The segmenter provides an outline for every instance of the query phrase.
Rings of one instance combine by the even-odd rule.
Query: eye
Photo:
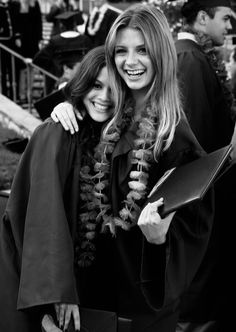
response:
[[[141,54],[146,55],[147,53],[146,48],[147,47],[143,46],[138,49],[138,53]]]
[[[115,55],[118,54],[122,54],[126,52],[125,48],[120,47],[116,47],[118,48],[115,48]]]
[[[96,81],[93,86],[93,88],[97,90],[102,88],[102,86],[100,82]]]

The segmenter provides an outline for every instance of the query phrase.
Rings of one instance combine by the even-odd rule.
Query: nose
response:
[[[232,25],[230,20],[226,23],[228,23],[227,26],[227,30],[231,30],[232,29]]]
[[[126,64],[130,66],[136,64],[137,64],[138,60],[138,59],[135,52],[133,51],[129,51],[127,54],[127,56],[125,60]]]
[[[111,93],[110,88],[105,88],[105,86],[102,90],[102,91],[100,96],[103,101],[110,102],[111,100]]]

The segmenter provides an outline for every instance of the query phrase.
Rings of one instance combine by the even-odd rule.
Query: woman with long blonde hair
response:
[[[109,250],[104,251],[103,262],[108,269],[104,275],[104,280],[112,280],[113,289],[104,288],[104,292],[111,292],[113,300],[113,306],[119,315],[128,319],[132,326],[131,331],[139,332],[174,332],[178,316],[178,308],[179,300],[193,278],[202,260],[212,224],[212,192],[210,191],[201,202],[187,206],[162,218],[158,212],[163,203],[162,199],[143,208],[147,195],[155,184],[167,170],[191,161],[205,153],[194,136],[182,111],[176,74],[177,62],[174,44],[167,21],[163,13],[157,7],[146,5],[137,5],[129,8],[118,17],[111,28],[105,43],[106,56],[111,90],[115,104],[114,116],[106,126],[99,144],[96,148],[94,174],[95,184],[91,191],[96,198],[93,202],[99,212],[96,218],[100,226],[97,238],[101,238],[100,232],[105,233],[103,239],[112,234]],[[63,112],[64,124],[67,112],[72,115],[69,105],[54,109],[52,117],[57,121],[61,119]],[[92,265],[96,264],[96,253]],[[100,297],[100,306],[104,301]],[[97,284],[98,289],[102,286]]]

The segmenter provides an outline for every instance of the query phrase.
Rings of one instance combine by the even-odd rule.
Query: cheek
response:
[[[119,57],[115,57],[115,64],[117,69],[120,74],[121,71],[122,66],[121,68],[122,65],[122,62],[120,58]]]
[[[86,97],[86,98],[83,99],[83,102],[86,109],[89,110],[90,105],[91,107],[90,98],[88,94]]]

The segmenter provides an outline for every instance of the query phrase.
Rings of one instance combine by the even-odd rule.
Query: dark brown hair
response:
[[[79,110],[84,109],[83,98],[89,93],[93,86],[101,70],[106,66],[104,46],[100,46],[95,48],[94,48],[87,53],[82,60],[73,76],[70,80],[66,85],[64,89],[64,92],[68,101],[76,108]]]

